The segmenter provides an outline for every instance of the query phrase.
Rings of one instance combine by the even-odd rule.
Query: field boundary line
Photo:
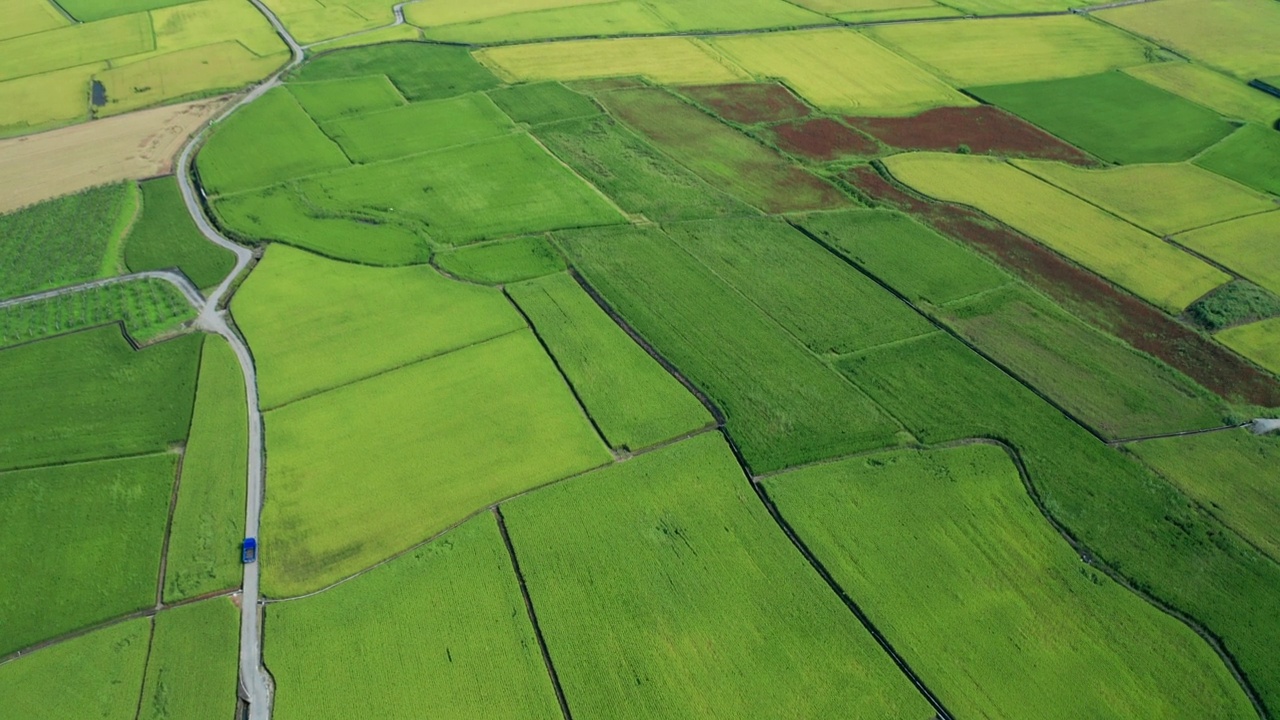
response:
[[[135,720],[140,718],[144,700],[147,682],[146,681],[153,649],[156,630],[156,618],[153,614],[149,619],[148,641],[144,659],[142,676],[140,680],[138,691],[138,697],[134,717]]]
[[[163,602],[163,594],[167,577],[167,563],[175,512],[178,501],[185,457],[185,446],[178,454],[170,500],[168,507],[158,570],[155,609],[161,609]]]
[[[508,554],[530,622],[563,717],[566,720],[572,720],[572,716],[560,681],[544,637],[533,602],[527,588],[526,580],[520,566],[517,555],[509,534],[501,509],[495,505],[492,509],[501,537]]]
[[[0,469],[0,477],[10,473],[33,470],[49,469],[111,461],[140,459],[182,453],[171,447],[163,450],[152,451],[114,456],[109,456],[22,466]]]
[[[1251,425],[1253,421],[1248,421],[1236,424],[1231,424],[1207,428],[1178,431],[1142,436],[1110,440],[1106,444],[1114,447],[1118,447],[1134,443],[1161,439],[1191,436],[1247,427]]]
[[[166,281],[175,286],[195,309],[202,307],[206,300],[186,276],[175,270],[150,270],[134,273],[130,273],[76,283],[7,299],[0,301],[0,311],[12,307],[79,293],[85,291],[111,285],[146,279],[154,279]]]

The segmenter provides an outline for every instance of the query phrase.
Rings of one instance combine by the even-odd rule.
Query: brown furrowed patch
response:
[[[711,109],[722,118],[744,124],[751,124],[798,119],[810,115],[809,109],[786,88],[774,83],[741,83],[680,88],[680,92]]]
[[[873,156],[879,154],[881,147],[869,138],[829,118],[816,118],[784,123],[771,127],[769,131],[778,147],[789,153],[816,160],[826,161],[845,156]]]
[[[1140,300],[1121,291],[1090,272],[1076,266],[1036,242],[968,207],[925,200],[900,188],[866,165],[847,171],[842,178],[869,197],[909,213],[943,233],[975,247],[1032,285],[1099,327],[1172,366],[1225,399],[1270,407],[1280,407],[1280,382],[1241,359],[1232,352]]]
[[[911,150],[956,151],[963,145],[974,153],[1008,155],[1063,161],[1082,166],[1096,165],[1096,161],[1083,151],[1011,114],[990,106],[960,108],[950,107],[932,109],[912,117],[900,118],[878,117],[848,117],[845,122],[893,147]]]

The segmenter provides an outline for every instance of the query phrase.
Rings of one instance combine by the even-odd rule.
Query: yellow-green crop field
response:
[[[0,30],[0,40],[51,30],[71,24],[68,18],[59,12],[54,5],[46,0],[3,0],[0,5],[5,17],[5,24]]]
[[[1229,329],[1218,333],[1217,338],[1224,344],[1275,373],[1280,374],[1280,319],[1272,319]]]
[[[447,42],[487,43],[500,43],[552,38],[618,36],[667,33],[671,31],[670,25],[655,13],[651,6],[638,0],[621,0],[597,5],[574,5],[560,8],[520,13],[449,25],[437,25],[433,23],[429,12],[416,3],[406,7],[407,18],[421,26],[426,39]]]
[[[876,40],[918,62],[959,87],[1003,84],[1088,75],[1145,62],[1148,46],[1132,37],[1079,16],[1065,16],[999,19],[981,21],[957,20],[953,22],[909,23],[868,28],[864,32]]]
[[[1233,74],[1244,80],[1280,73],[1280,53],[1276,52],[1276,29],[1280,24],[1280,5],[1270,0],[1167,0],[1154,4],[1142,4],[1099,11],[1095,16],[1133,33],[1150,38],[1188,57]]]
[[[862,35],[846,29],[823,30],[721,37],[711,40],[712,45],[758,78],[779,78],[816,107],[853,114],[874,115],[901,115],[946,105],[958,106],[973,105],[972,101],[921,69]]]
[[[1280,293],[1280,210],[1221,223],[1179,235],[1175,239],[1180,243],[1216,261],[1275,293]]]
[[[501,77],[511,82],[538,80],[567,80],[621,76],[641,76],[658,83],[681,85],[706,84],[750,80],[746,72],[721,59],[704,43],[695,39],[671,37],[572,41],[487,48],[476,52],[475,57]]]
[[[1215,71],[1187,62],[1164,62],[1125,68],[1124,72],[1143,81],[1215,110],[1226,116],[1270,125],[1280,118],[1280,98],[1258,91]]]
[[[1186,163],[1118,166],[1102,170],[1082,168],[1049,161],[1014,160],[1013,164],[1063,189],[1158,235],[1168,235],[1239,217],[1276,209],[1276,202],[1263,194],[1215,174]]]
[[[885,163],[895,177],[928,196],[971,205],[1025,233],[1075,261],[1157,305],[1176,312],[1230,278],[1225,273],[1131,225],[1004,162],[983,157],[929,153],[914,153],[889,157]]]
[[[318,0],[268,0],[265,4],[269,6],[299,43],[306,44],[316,43],[370,30],[391,24],[394,20],[391,0],[329,0],[325,2]],[[361,44],[377,41],[379,39],[359,35]]]

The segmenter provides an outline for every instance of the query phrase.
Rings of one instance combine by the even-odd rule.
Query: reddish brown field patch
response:
[[[815,160],[826,161],[849,155],[862,156],[871,156],[879,154],[881,147],[869,138],[829,118],[817,118],[783,123],[768,129],[775,143],[786,152]]]
[[[776,83],[739,83],[681,88],[682,93],[711,109],[722,118],[744,124],[751,124],[798,119],[809,116],[810,110],[786,88]]]
[[[1280,383],[1230,351],[1138,299],[1123,292],[1093,274],[1074,265],[1043,246],[975,210],[948,203],[927,201],[903,190],[866,165],[845,172],[844,179],[871,198],[910,213],[941,232],[974,246],[1032,285],[1097,326],[1174,367],[1225,399],[1270,407],[1280,407]]]
[[[847,117],[846,122],[893,147],[908,150],[956,151],[966,145],[973,153],[1011,155],[1063,161],[1078,165],[1093,165],[1097,162],[1081,150],[1017,117],[991,106],[962,108],[946,107],[929,110],[913,117],[901,118],[869,117]]]

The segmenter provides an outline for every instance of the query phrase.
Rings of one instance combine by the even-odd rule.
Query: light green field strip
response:
[[[1216,145],[1211,147],[1194,160],[1195,164],[1260,190],[1280,196],[1280,131],[1260,125],[1250,124],[1237,130]]]
[[[1146,62],[1146,46],[1140,41],[1082,17],[1072,16],[996,19],[973,22],[967,20],[891,25],[869,28],[864,33],[930,68],[941,77],[961,87],[1011,83],[1095,74],[1117,68],[1137,65]]]
[[[91,23],[79,24],[15,38],[0,42],[0,81],[47,72],[150,51],[156,46],[149,17],[145,14],[136,14]]]
[[[426,39],[447,42],[487,43],[538,40],[536,39],[670,33],[671,25],[656,14],[649,4],[636,0],[623,0],[604,4],[582,5],[509,15],[459,24],[435,26],[416,4],[405,7],[408,20],[422,26]]]
[[[1101,170],[1087,169],[1050,161],[1012,160],[1013,164],[1040,178],[1158,235],[1167,235],[1277,208],[1275,200],[1235,182],[1189,164],[1159,164],[1118,166]]]
[[[796,0],[795,4],[815,12],[835,15],[849,13],[888,11],[936,6],[931,0]]]
[[[860,11],[840,13],[832,16],[841,21],[848,23],[862,23],[935,18],[961,16],[961,12],[950,7],[931,3],[927,5],[870,11]],[[915,0],[906,0],[912,2]]]
[[[167,512],[175,475],[177,455],[166,454],[119,460],[110,460],[0,473],[0,573],[13,581],[0,584],[0,612],[6,620],[0,632],[0,656],[57,636],[153,605]]]
[[[116,16],[142,12],[184,3],[190,0],[106,0],[58,0],[58,5],[79,22],[90,22]]]
[[[0,82],[0,135],[31,132],[65,122],[88,119],[89,114],[89,97],[91,81],[95,72],[106,68],[105,62],[92,64],[44,73]]]
[[[808,101],[821,108],[865,115],[904,115],[939,106],[967,106],[975,103],[923,70],[860,34],[846,29],[810,31],[722,37],[713,39],[712,44],[739,65],[759,78],[779,78]]]
[[[186,438],[190,419],[202,336],[195,333],[135,351],[123,338],[117,325],[107,325],[0,351],[0,460],[0,469],[4,469],[164,451]]]
[[[1275,436],[1257,436],[1243,429],[1184,437],[1162,439],[1130,444],[1126,447],[1184,492],[1207,507],[1227,524],[1269,554],[1272,559],[1280,558],[1280,440]],[[1280,321],[1271,320],[1275,348],[1280,351]],[[1244,328],[1227,331],[1231,333]]]
[[[1244,82],[1235,80],[1201,66],[1186,62],[1167,62],[1127,68],[1123,71],[1134,77],[1217,111],[1226,116],[1270,125],[1280,117],[1280,99],[1247,86]]]
[[[1280,319],[1272,319],[1222,331],[1216,336],[1219,341],[1280,376]]]
[[[1155,237],[1002,161],[984,157],[930,153],[911,153],[886,158],[885,164],[897,178],[923,193],[939,199],[971,205],[1016,228],[1093,271],[1169,311],[1178,312],[1204,294],[1230,279],[1228,275]]]
[[[1079,0],[948,0],[947,4],[960,10],[965,14],[982,15],[991,15],[1044,12],[1058,12],[1083,5]]]
[[[261,58],[236,41],[225,41],[192,48],[173,51],[123,64],[113,63],[111,68],[94,74],[94,78],[104,86],[108,103],[94,111],[97,118],[130,111],[180,98],[211,94],[217,91],[233,91],[266,77],[285,63],[289,57],[281,51]]]
[[[334,120],[323,125],[322,129],[340,145],[349,158],[358,164],[393,159],[422,152],[475,142],[512,131],[515,127],[506,115],[484,94],[476,93],[448,99],[417,103],[397,108]]]
[[[54,5],[47,0],[0,0],[0,13],[5,19],[5,24],[0,30],[0,41],[14,37],[36,33],[69,25],[70,21],[56,9]]]
[[[122,322],[128,336],[138,343],[148,342],[158,337],[179,331],[181,324],[195,319],[197,314],[187,297],[170,282],[151,278],[115,283],[78,292],[10,306],[0,309],[0,347],[6,347],[111,323]]]
[[[1238,219],[1178,235],[1176,241],[1228,267],[1256,283],[1276,293],[1280,292],[1280,211],[1276,211]]]
[[[475,57],[501,77],[511,82],[538,80],[561,80],[638,75],[660,84],[707,84],[750,80],[745,72],[721,60],[703,42],[687,38],[670,37],[571,41],[488,48],[475,52]]]
[[[236,295],[231,310],[254,351],[262,406],[267,409],[430,356],[486,340],[524,327],[522,319],[497,290],[450,281],[430,267],[380,269],[335,262],[286,246],[272,246]]]
[[[321,2],[317,0],[270,0],[267,4],[278,16],[299,43],[308,44],[322,41],[389,25],[395,21],[391,0],[349,0],[345,2]],[[402,26],[398,32],[380,32],[380,37],[371,34],[348,39],[356,44],[379,42],[391,39],[406,39]]]
[[[527,315],[590,413],[611,445],[637,450],[710,424],[714,420],[697,399],[638,345],[566,274],[559,274],[508,287],[507,291]]]
[[[105,720],[134,720],[137,709],[138,697],[146,662],[150,621],[144,617],[108,627],[39,651],[29,656],[0,666],[0,696],[5,698],[6,713],[29,720],[64,720],[68,718],[90,718]]]
[[[829,23],[830,19],[783,0],[737,0],[731,3],[700,0],[646,0],[648,4],[677,31],[706,30],[741,30],[774,27],[793,27]]]
[[[404,106],[407,102],[384,74],[333,80],[310,82],[290,82],[285,86],[307,113],[315,120],[321,123],[345,116],[362,114]]]
[[[503,510],[532,601],[567,700],[576,716],[600,718],[669,717],[771,717],[780,713],[796,717],[928,717],[932,711],[854,617],[786,540],[755,495],[721,436],[710,433],[510,502]]]
[[[274,493],[263,509],[264,592],[277,598],[316,590],[427,539],[497,500],[610,461],[610,456],[561,377],[531,332],[525,330],[419,363],[271,411],[264,416],[269,460],[266,480]],[[333,345],[351,340],[335,337]]]
[[[404,11],[408,22],[427,27],[468,23],[524,13],[579,7],[612,4],[609,0],[495,0],[481,4],[462,0],[417,0],[405,6]],[[600,10],[597,6],[591,10]]]
[[[321,52],[364,45],[371,45],[401,41],[417,41],[422,39],[420,30],[412,25],[403,24],[370,31],[350,37],[331,39],[309,49],[313,52]]]
[[[238,672],[239,608],[228,598],[215,598],[194,604],[162,611],[155,616],[155,627],[138,714],[139,720],[222,720],[235,714]]]
[[[1073,719],[1085,717],[1254,718],[1249,701],[1211,647],[1192,630],[1087,565],[1046,522],[1028,496],[1009,457],[1000,448],[980,445],[933,452],[901,451],[818,466],[771,478],[765,485],[785,517],[843,587],[957,717]]]
[[[564,270],[566,266],[564,258],[541,235],[467,246],[436,254],[432,259],[434,264],[450,275],[474,282],[493,284],[511,283],[552,274]]]
[[[493,718],[552,720],[561,716],[509,558],[492,514],[486,512],[439,539],[362,576],[310,598],[271,605],[267,611],[271,630],[264,649],[276,684],[272,715],[280,720],[342,716],[355,704],[372,717]]]
[[[197,156],[196,162],[202,185],[212,194],[230,193],[268,186],[296,177],[349,166],[349,161],[338,146],[324,134],[285,88],[275,88],[218,124]]]
[[[287,53],[287,47],[261,12],[244,0],[200,0],[155,10],[150,14],[155,33],[155,54],[226,42],[237,42],[259,57]]]
[[[243,536],[248,450],[247,408],[243,374],[231,348],[221,337],[210,336],[204,344],[192,422],[184,456],[178,501],[172,519],[164,590],[165,600],[170,602],[239,585],[241,576],[238,547]]]
[[[1166,0],[1154,5],[1137,5],[1096,12],[1094,16],[1139,35],[1146,36],[1194,59],[1227,71],[1244,80],[1280,73],[1280,55],[1276,51],[1276,33],[1280,26],[1280,6],[1270,0]]]

